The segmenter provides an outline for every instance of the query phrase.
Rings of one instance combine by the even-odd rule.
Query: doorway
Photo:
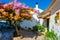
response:
[[[47,19],[47,31],[49,31],[49,19]]]

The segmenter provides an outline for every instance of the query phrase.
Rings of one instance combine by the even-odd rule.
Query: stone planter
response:
[[[31,30],[20,30],[20,31],[31,32]]]

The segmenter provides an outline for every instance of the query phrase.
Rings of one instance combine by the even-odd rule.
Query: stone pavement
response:
[[[14,40],[43,40],[43,37],[45,36],[39,36],[35,39],[35,37],[31,38],[23,38],[21,39],[21,37],[16,37],[12,39]]]

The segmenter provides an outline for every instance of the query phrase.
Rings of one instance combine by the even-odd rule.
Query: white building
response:
[[[31,11],[30,13],[34,15],[33,16],[32,20],[25,20],[22,22],[20,24],[21,27],[26,29],[31,28],[31,30],[33,26],[37,25],[39,20],[37,16],[38,16],[38,13],[35,13]],[[37,9],[35,10],[39,11],[39,13],[43,12],[43,10],[38,8],[38,4],[35,5],[37,6],[33,9]]]
[[[48,31],[54,30],[55,34],[56,32],[59,37],[60,35],[60,0],[52,0],[52,1],[51,5],[46,9],[48,10],[45,10],[42,14],[42,16],[40,16],[44,21],[43,25],[49,28],[48,30],[50,30]]]

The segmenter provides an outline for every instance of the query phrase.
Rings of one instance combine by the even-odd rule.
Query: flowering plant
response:
[[[13,24],[15,27],[18,34],[18,30],[17,25],[19,21],[25,20],[29,19],[28,20],[32,19],[32,14],[30,14],[28,10],[26,9],[28,8],[23,8],[13,9],[14,6],[12,6],[9,4],[5,5],[7,6],[2,6],[5,8],[0,9],[0,19],[4,20],[9,22],[11,26],[12,21],[13,22],[15,22]],[[18,13],[17,11],[18,9]]]

